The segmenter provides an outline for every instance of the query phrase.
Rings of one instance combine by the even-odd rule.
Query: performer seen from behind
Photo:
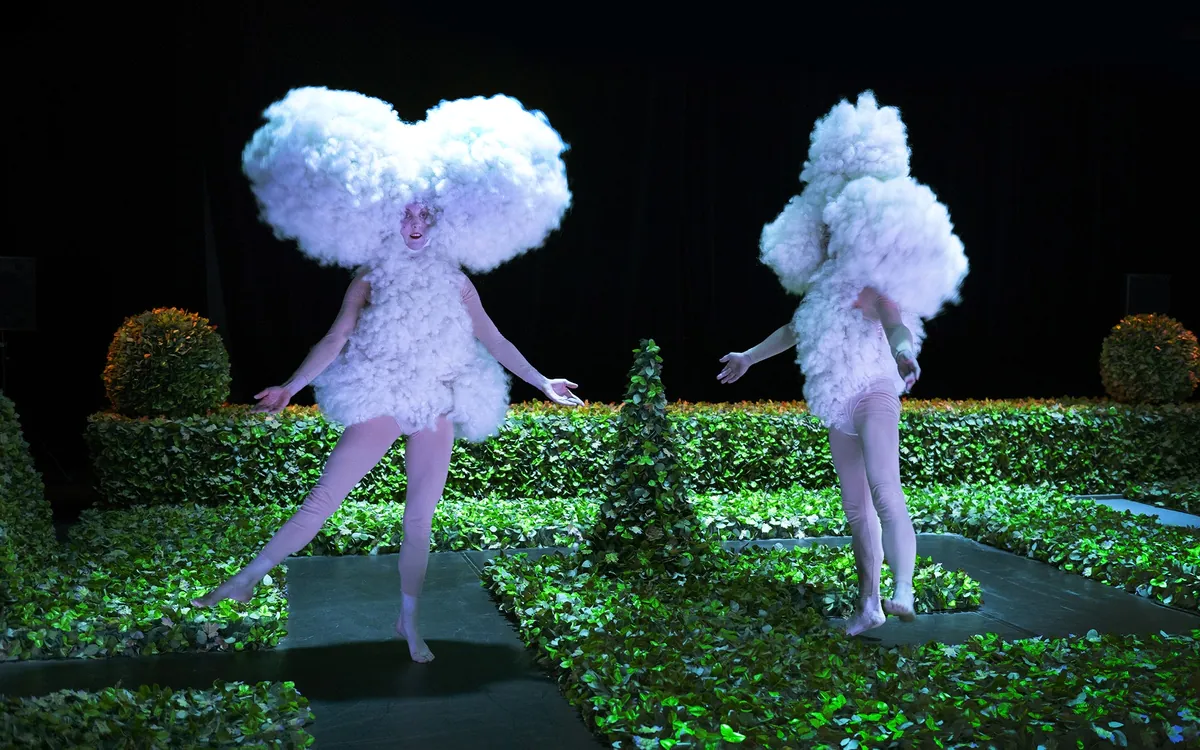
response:
[[[806,186],[762,232],[759,259],[774,271],[787,292],[803,297],[792,319],[753,348],[724,355],[718,381],[733,384],[754,364],[796,346],[808,409],[826,426],[853,546],[859,585],[858,609],[844,628],[852,636],[884,624],[889,613],[907,622],[914,620],[913,574],[916,555],[915,533],[901,486],[899,462],[900,395],[909,391],[921,376],[917,359],[924,337],[923,323],[939,314],[944,306],[957,301],[969,264],[946,208],[930,189],[911,178],[906,128],[896,107],[879,107],[871,91],[859,95],[856,106],[844,100],[816,123],[800,179]],[[891,599],[881,600],[880,577],[885,556],[894,575],[895,587]]]

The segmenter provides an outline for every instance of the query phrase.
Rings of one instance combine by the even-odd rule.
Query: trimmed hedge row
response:
[[[1200,514],[1200,476],[1174,478],[1173,480],[1143,484],[1137,483],[1129,485],[1123,494],[1127,499],[1192,514]]]
[[[224,601],[213,610],[193,611],[188,601],[240,568],[291,513],[293,509],[240,503],[218,507],[170,506],[86,512],[71,534],[72,550],[103,549],[101,558],[83,566],[55,568],[28,582],[26,603],[0,620],[0,660],[100,656],[199,650],[232,650],[275,646],[286,632],[286,566],[277,567],[247,606]],[[1052,488],[997,486],[912,488],[907,495],[917,532],[959,534],[1188,611],[1200,611],[1200,533],[1193,529],[1159,525],[1151,518],[1118,511],[1089,501],[1073,500]],[[530,501],[448,499],[441,504],[433,520],[432,547],[439,551],[575,545],[597,516],[599,501],[574,498]],[[724,540],[848,536],[837,490],[793,489],[783,492],[693,497],[696,514]],[[301,555],[383,554],[397,551],[402,539],[403,504],[347,501]],[[833,566],[842,582],[821,584],[849,596],[855,584],[848,559]],[[971,592],[970,585],[949,576],[947,589],[960,604]]]
[[[905,401],[902,416],[902,474],[907,485],[991,483],[1052,484],[1066,491],[1084,494],[1123,492],[1129,484],[1168,481],[1200,463],[1200,405],[1133,407],[1106,402],[1075,400],[1003,402]],[[215,504],[242,498],[265,504],[289,504],[312,488],[341,431],[312,407],[294,407],[277,416],[252,414],[247,406],[231,406],[202,417],[179,419],[128,419],[107,413],[92,415],[86,433],[102,496],[115,505],[200,503]],[[817,489],[837,484],[825,432],[800,403],[691,404],[678,402],[668,408],[679,438],[677,459],[693,493],[779,490],[796,484]],[[573,497],[598,484],[597,467],[608,466],[615,455],[617,407],[601,404],[568,411],[539,403],[515,405],[501,434],[483,444],[456,443],[446,497]],[[402,440],[352,493],[350,500],[400,500],[405,484]]]
[[[0,595],[0,661],[51,656],[96,656],[136,651],[153,653],[188,642],[194,647],[222,634],[203,622],[191,630],[171,619],[182,619],[159,603],[170,598],[172,573],[185,564],[170,541],[122,548],[108,545],[94,533],[89,541],[100,546],[64,548],[56,540],[40,474],[36,471],[13,402],[0,392],[0,561],[3,565]],[[311,719],[307,702],[290,683],[228,684],[217,682],[211,691],[173,691],[143,685],[134,692],[116,687],[93,693],[70,690],[33,698],[0,695],[0,747],[288,747],[308,747],[313,740],[303,727]],[[251,624],[246,635],[248,641],[270,642],[272,628]],[[282,615],[282,597],[277,597],[273,620]],[[136,624],[132,633],[126,624],[131,618]]]
[[[189,599],[213,587],[241,567],[292,512],[286,508],[231,504],[218,507],[166,506],[107,511],[86,511],[71,532],[72,555],[37,579],[39,586],[29,586],[24,602],[0,619],[0,661],[145,655],[169,652],[242,650],[274,647],[287,634],[286,565],[275,568],[247,605],[226,601],[211,610],[192,609]],[[595,508],[582,501],[544,504],[530,517],[519,505],[450,501],[434,515],[433,548],[444,550],[571,544],[579,537],[579,527],[561,522],[564,506],[595,516]],[[403,505],[354,503],[342,507],[303,554],[348,555],[396,552],[401,540]],[[982,599],[978,584],[964,575],[923,559],[916,577],[920,605],[928,611],[977,607]],[[851,550],[812,551],[808,585],[827,594],[826,611],[832,616],[843,616],[853,604],[855,593]],[[103,559],[85,562],[81,550],[104,549]],[[524,531],[534,525],[544,528],[539,532]]]
[[[243,544],[253,517],[234,513],[228,525],[167,526],[148,513],[137,533],[124,533],[122,518],[109,528],[73,529],[69,545],[60,545],[53,532],[51,510],[44,496],[44,485],[33,464],[11,401],[0,394],[0,527],[3,533],[5,599],[0,607],[0,660],[147,654],[181,650],[242,648],[244,643],[274,645],[285,633],[283,579],[262,588],[248,612],[225,623],[189,622],[180,613],[198,586],[216,585],[222,577],[222,552],[226,574],[231,561],[248,553]],[[217,559],[196,574],[190,573],[195,559],[216,550]]]
[[[31,698],[0,697],[0,748],[151,748],[218,747],[309,748],[315,739],[304,728],[312,719],[308,700],[298,693],[293,682],[248,684],[216,681],[211,690],[173,690],[156,686],[143,686],[134,691],[117,687],[91,692],[66,690]]]
[[[43,479],[35,468],[28,444],[24,438],[15,404],[0,391],[0,611],[11,605],[22,581],[32,571],[36,572],[42,564],[45,556],[57,546],[50,505],[45,501]]]
[[[152,655],[173,652],[242,650],[275,646],[287,633],[286,567],[277,568],[260,586],[251,602],[233,609],[226,602],[212,614],[199,617],[190,604],[191,598],[214,587],[237,570],[256,549],[251,545],[275,531],[265,524],[280,524],[283,518],[263,519],[244,508],[208,508],[203,517],[132,511],[126,516],[109,516],[105,525],[87,521],[72,529],[70,543],[54,560],[25,580],[19,600],[0,616],[0,661]]]

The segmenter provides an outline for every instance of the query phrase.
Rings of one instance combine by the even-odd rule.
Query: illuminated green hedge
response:
[[[51,509],[44,496],[44,487],[41,475],[37,472],[22,432],[18,413],[12,400],[0,392],[0,611],[11,605],[16,591],[28,570],[37,570],[56,546]]]
[[[1178,477],[1170,480],[1142,483],[1131,483],[1123,493],[1125,498],[1161,507],[1173,509],[1192,514],[1200,515],[1200,467],[1197,467],[1196,473],[1188,476]]]
[[[184,650],[241,648],[243,642],[272,646],[282,634],[286,608],[281,591],[268,588],[259,594],[263,604],[224,624],[201,622],[179,615],[179,596],[198,583],[215,582],[219,569],[188,577],[200,550],[177,543],[184,527],[168,529],[145,522],[138,533],[122,533],[120,520],[115,527],[74,534],[73,544],[61,545],[56,539],[42,479],[33,464],[13,401],[0,394],[0,662],[26,659],[147,654]],[[253,685],[216,683],[211,690],[172,690],[144,685],[134,689],[108,688],[98,692],[64,691],[41,697],[0,696],[0,747],[308,747],[313,739],[304,728],[310,718],[307,701],[296,692],[292,683],[263,683]],[[192,545],[209,543],[209,549],[243,552],[236,535],[223,543],[222,528],[190,528]]]
[[[247,605],[224,602],[210,610],[195,610],[188,602],[243,566],[294,510],[241,503],[216,507],[164,506],[86,512],[71,532],[69,551],[57,565],[28,580],[23,604],[0,616],[0,661],[145,655],[180,651],[224,651],[274,647],[287,632],[286,566],[277,566]],[[907,492],[910,511],[918,533],[955,533],[1187,611],[1200,612],[1200,542],[1194,530],[1156,524],[1153,518],[1123,513],[1093,502],[1074,500],[1048,488],[993,485],[914,488]],[[434,516],[431,543],[435,551],[575,545],[598,516],[599,502],[583,498],[512,500],[445,499]],[[697,516],[725,541],[848,535],[836,489],[814,490],[797,489],[692,497]],[[402,541],[403,503],[345,502],[300,555],[362,555],[396,553]],[[926,610],[973,608],[980,603],[976,582],[925,561],[917,578],[919,606]],[[824,613],[843,614],[855,592],[849,547],[830,553],[813,553],[805,585],[829,596]]]
[[[208,690],[183,689],[177,691],[158,686],[142,686],[134,690],[110,687],[96,692],[65,690],[43,696],[18,698],[0,696],[0,748],[155,748],[214,747],[309,748],[315,740],[305,727],[312,719],[308,700],[298,693],[293,682],[250,684],[218,681]]]
[[[1106,402],[906,402],[902,414],[902,474],[907,485],[978,483],[1053,484],[1066,491],[1084,494],[1123,492],[1129,485],[1171,481],[1200,462],[1200,405],[1133,407]],[[107,413],[92,415],[86,433],[102,496],[115,505],[174,503],[216,504],[237,498],[264,503],[291,503],[304,495],[315,482],[340,432],[311,407],[293,408],[278,416],[255,415],[241,405],[220,410],[212,416],[181,419],[127,419]],[[801,404],[769,403],[748,404],[670,404],[669,412],[680,434],[679,459],[692,493],[830,487],[836,483],[825,432]],[[446,497],[569,497],[588,492],[615,454],[615,406],[592,405],[572,411],[540,403],[514,406],[502,434],[482,444],[456,443]],[[399,498],[405,486],[402,439],[352,494],[351,499],[383,501]]]
[[[519,634],[606,745],[625,747],[696,748],[1006,748],[1195,747],[1200,738],[1196,699],[1196,665],[1200,657],[1200,629],[1185,635],[1141,637],[1080,632],[1077,637],[1004,641],[994,634],[972,636],[963,644],[932,643],[891,648],[846,636],[826,623],[817,597],[796,596],[796,586],[760,574],[761,553],[726,555],[708,562],[721,572],[675,580],[664,577],[607,578],[582,565],[583,555],[553,555],[531,560],[523,555],[496,557],[483,569],[487,585],[516,622]]]

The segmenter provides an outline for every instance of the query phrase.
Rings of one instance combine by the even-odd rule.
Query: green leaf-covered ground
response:
[[[306,748],[314,742],[304,727],[311,719],[308,700],[297,693],[293,683],[228,683],[217,681],[210,690],[173,690],[156,686],[142,686],[134,690],[113,687],[96,692],[66,690],[34,698],[0,697],[0,748],[132,748],[211,747]]]
[[[1200,663],[1200,636],[1147,639],[1089,634],[1085,638],[1004,642],[993,636],[976,636],[964,645],[884,648],[846,637],[826,624],[821,591],[798,595],[792,580],[774,573],[789,562],[783,552],[749,551],[727,555],[714,569],[695,577],[612,580],[588,571],[581,555],[545,557],[532,562],[523,555],[496,557],[484,571],[490,588],[516,620],[521,633],[599,734],[623,747],[723,748],[736,744],[752,747],[856,748],[903,747],[1074,747],[1117,746],[1150,748],[1200,740],[1195,674]]]
[[[187,602],[244,564],[290,514],[293,509],[231,504],[214,508],[171,506],[88,513],[73,530],[69,553],[21,587],[22,599],[0,618],[0,659],[26,659],[270,647],[286,634],[286,566],[279,567],[249,605],[224,604],[212,611],[194,611]],[[1118,512],[1091,502],[1073,500],[1052,489],[998,485],[985,487],[940,487],[908,489],[909,507],[919,533],[953,532],[1189,611],[1200,611],[1200,535],[1195,529],[1161,526],[1151,518]],[[495,499],[445,501],[435,514],[432,545],[435,550],[502,549],[574,545],[595,517],[599,503],[585,499],[511,500]],[[725,540],[849,535],[836,490],[798,490],[692,498],[698,515]],[[343,555],[396,552],[402,539],[402,503],[346,503],[303,554]],[[844,593],[855,585],[847,559],[841,560]]]

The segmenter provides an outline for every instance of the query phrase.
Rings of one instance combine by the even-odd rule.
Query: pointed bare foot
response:
[[[854,636],[883,625],[886,621],[886,616],[877,603],[873,606],[868,606],[861,609],[845,623],[844,630],[847,635]]]
[[[883,609],[886,614],[898,617],[903,622],[910,623],[915,620],[915,612],[913,603],[911,597],[907,602],[899,599],[889,599],[882,602]]]
[[[410,656],[414,662],[421,663],[426,663],[430,662],[434,659],[434,655],[427,645],[419,635],[414,626],[412,629],[413,637],[410,638],[403,622],[403,617],[396,620],[395,628],[397,633],[408,642],[410,652]]]
[[[193,607],[204,608],[211,607],[226,599],[230,599],[242,603],[247,603],[251,600],[258,581],[248,582],[244,580],[239,580],[237,576],[234,576],[209,593],[201,597],[193,599],[191,603]]]

